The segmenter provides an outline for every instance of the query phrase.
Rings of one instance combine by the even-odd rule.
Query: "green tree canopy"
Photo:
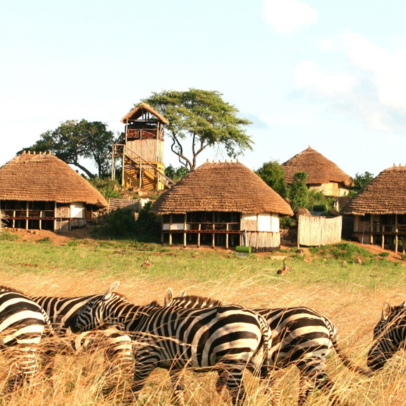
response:
[[[165,169],[165,175],[167,176],[171,179],[175,181],[178,181],[188,174],[189,172],[186,167],[182,166],[176,168],[171,165],[173,164],[169,164]]]
[[[355,177],[353,179],[352,177],[353,184],[353,188],[355,192],[359,191],[367,185],[370,181],[374,179],[375,176],[371,173],[367,171],[363,172],[365,173],[356,173]]]
[[[244,127],[250,125],[251,121],[237,117],[238,109],[222,99],[222,94],[216,91],[208,91],[196,89],[190,89],[186,91],[163,91],[159,93],[154,93],[148,99],[142,100],[150,105],[169,120],[169,124],[166,128],[166,135],[172,140],[171,149],[178,157],[180,163],[190,171],[196,168],[198,155],[208,147],[223,147],[230,158],[235,158],[246,150],[252,150],[253,141],[246,133]],[[191,154],[185,151],[185,139],[191,140]]]
[[[281,164],[276,160],[271,160],[271,161],[264,163],[256,172],[268,185],[280,195],[284,198],[288,197],[288,188],[286,183],[284,179],[285,173]]]
[[[109,173],[111,154],[111,149],[115,139],[113,132],[108,130],[106,124],[96,121],[91,123],[83,119],[81,121],[69,120],[62,123],[54,130],[49,130],[40,135],[40,139],[33,145],[18,152],[17,154],[21,154],[24,150],[29,150],[37,152],[51,151],[55,155],[62,160],[79,168],[89,177],[94,177],[93,173],[78,161],[84,158],[89,158],[93,160],[98,169],[98,176],[100,177]]]
[[[298,207],[307,208],[309,204],[309,191],[306,185],[307,172],[298,172],[294,174],[293,179],[289,193],[291,205],[294,212]]]

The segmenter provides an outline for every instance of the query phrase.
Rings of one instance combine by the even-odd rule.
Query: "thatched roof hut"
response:
[[[354,215],[354,234],[361,242],[378,243],[384,246],[392,246],[397,250],[398,236],[406,240],[406,166],[395,166],[395,165],[383,171],[352,199],[346,204],[342,210],[342,214]],[[404,243],[402,248],[405,249]]]
[[[152,207],[152,211],[158,214],[180,214],[203,211],[210,212],[234,212],[255,214],[269,212],[289,216],[293,215],[290,205],[277,193],[271,188],[257,175],[251,170],[239,162],[225,162],[213,163],[207,162],[181,180],[177,185],[163,194]]]
[[[163,116],[155,110],[148,104],[144,102],[142,102],[122,118],[121,121],[123,123],[127,123],[131,121],[134,121],[138,119],[143,116],[147,112],[154,116],[165,124],[169,124],[169,121]]]
[[[24,153],[17,156],[0,168],[0,200],[31,201],[51,201],[61,203],[80,202],[101,207],[107,207],[108,204],[104,197],[85,179],[74,170],[67,164],[52,154],[30,154]]]
[[[383,171],[374,179],[345,206],[342,211],[345,214],[359,215],[372,214],[406,214],[406,166],[393,166]]]
[[[99,209],[106,208],[108,204],[104,197],[90,183],[64,162],[50,153],[38,154],[25,153],[17,156],[0,168],[0,212],[8,217],[8,224],[14,228],[39,229],[43,228],[58,231],[64,231],[73,227],[80,227],[86,224],[86,220],[91,220]]]
[[[348,187],[352,184],[351,177],[338,167],[337,165],[309,146],[307,149],[296,155],[284,163],[282,165],[285,172],[285,181],[290,185],[293,181],[294,174],[298,172],[306,172],[307,176],[306,183],[310,189],[318,189],[328,196],[342,196],[348,194]]]
[[[197,244],[200,245],[200,234],[212,234],[212,243],[214,247],[217,233],[217,243],[224,244],[222,237],[225,237],[225,244],[227,248],[229,235],[238,234],[240,244],[249,245],[259,252],[274,249],[280,246],[279,223],[279,215],[289,216],[293,215],[290,205],[251,170],[239,162],[227,162],[211,163],[207,162],[185,177],[171,189],[166,192],[156,201],[151,210],[155,213],[163,215],[163,233],[169,233],[169,240],[171,244],[172,233],[183,233],[186,246],[186,234],[197,236]]]

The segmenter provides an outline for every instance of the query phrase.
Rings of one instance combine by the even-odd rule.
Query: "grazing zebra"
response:
[[[143,387],[147,378],[156,367],[169,369],[175,397],[179,404],[183,405],[183,388],[180,384],[181,380],[181,371],[186,367],[192,368],[197,372],[207,372],[215,367],[223,369],[222,376],[230,393],[234,405],[243,405],[246,396],[242,380],[244,370],[248,362],[264,375],[268,372],[263,360],[267,357],[269,330],[265,319],[253,311],[237,306],[228,306],[208,308],[190,309],[179,307],[163,307],[155,305],[140,306],[130,303],[122,295],[113,292],[119,284],[115,283],[100,297],[92,300],[80,312],[72,329],[73,333],[88,330],[109,323],[120,325],[125,331],[130,332],[136,343],[134,384],[133,391],[135,398]]]
[[[46,376],[52,376],[54,360],[56,354],[68,354],[99,349],[106,348],[106,355],[110,365],[108,371],[108,384],[104,391],[108,392],[110,388],[119,386],[126,378],[131,377],[134,369],[133,365],[132,344],[130,337],[122,332],[113,327],[103,330],[91,332],[86,332],[76,335],[72,335],[71,326],[75,318],[81,309],[91,300],[100,295],[90,295],[92,296],[72,297],[61,297],[39,296],[32,297],[32,299],[42,307],[48,315],[54,330],[59,338],[59,341],[52,340],[43,350],[42,358],[46,361]]]
[[[275,309],[260,308],[254,309],[266,319],[272,333],[272,338],[269,342],[268,359],[268,365],[275,370],[282,369],[292,365],[297,366],[300,372],[300,384],[298,406],[303,405],[312,391],[317,387],[325,392],[330,398],[332,404],[340,405],[339,397],[332,391],[333,383],[324,371],[326,358],[333,346],[345,366],[361,374],[371,376],[370,372],[356,366],[341,352],[336,339],[336,331],[332,322],[326,317],[314,310],[306,307],[291,307]],[[197,296],[186,296],[184,291],[180,297],[174,297],[170,287],[166,292],[164,302],[166,306],[184,306],[188,308],[193,308],[201,306],[212,306],[213,302],[217,306],[222,306],[220,301]],[[219,393],[222,389],[224,384],[221,375],[215,387]],[[275,403],[279,404],[279,393],[274,391]],[[270,377],[267,385],[272,386],[274,378]]]
[[[371,370],[376,371],[383,368],[386,362],[400,349],[405,349],[406,331],[406,301],[400,305],[392,307],[389,303],[385,303],[380,320],[374,329],[374,340],[376,340],[368,353],[367,364]]]
[[[29,382],[31,378],[38,373],[38,367],[36,357],[38,347],[43,334],[46,328],[50,326],[48,318],[46,314],[41,307],[27,296],[13,288],[4,286],[0,286],[0,349],[4,356],[9,357],[13,360],[12,366],[16,368],[17,372],[9,378],[8,384],[10,390],[14,390],[19,385],[25,382]]]

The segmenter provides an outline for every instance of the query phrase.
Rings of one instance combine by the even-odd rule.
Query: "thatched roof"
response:
[[[346,204],[342,210],[343,214],[363,215],[368,214],[406,214],[406,166],[393,166],[383,171],[374,179],[350,201]]]
[[[163,116],[151,107],[149,104],[143,102],[138,105],[138,106],[131,110],[128,114],[124,116],[121,120],[122,123],[127,123],[130,121],[134,121],[141,117],[146,111],[150,113],[156,117],[162,122],[165,124],[169,124],[169,121]]]
[[[67,164],[52,154],[35,154],[24,153],[21,155],[17,156],[0,168],[0,200],[37,201],[55,201],[61,203],[83,202],[87,204],[91,204],[106,208],[108,204],[103,196],[85,179],[74,170]]]
[[[152,207],[152,211],[158,214],[182,214],[188,212],[206,211],[211,212],[234,212],[255,214],[268,212],[291,216],[293,213],[288,203],[251,170],[239,162],[229,162],[211,163],[207,162],[188,175],[159,198]]]
[[[351,178],[334,163],[309,146],[307,149],[296,155],[284,163],[282,165],[285,172],[285,180],[288,184],[292,184],[294,174],[298,172],[306,172],[307,174],[306,184],[323,184],[331,182],[341,182],[348,186],[352,185]]]

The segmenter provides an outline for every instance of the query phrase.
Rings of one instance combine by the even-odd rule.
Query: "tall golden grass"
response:
[[[397,304],[405,299],[398,289],[382,289],[377,291],[358,285],[345,284],[341,286],[324,283],[301,285],[287,281],[278,285],[263,285],[263,275],[258,273],[242,281],[234,281],[232,277],[204,282],[179,278],[171,281],[163,278],[153,280],[134,276],[121,281],[120,291],[135,303],[144,304],[156,299],[162,303],[165,290],[170,285],[176,294],[186,289],[188,293],[214,297],[226,303],[237,303],[249,307],[282,307],[304,305],[317,309],[332,320],[338,330],[338,340],[342,349],[357,365],[365,367],[367,352],[372,340],[372,329],[379,318],[383,302],[388,299]],[[5,394],[7,360],[0,357],[0,405],[101,405],[120,404],[120,391],[112,391],[110,396],[102,397],[102,390],[106,383],[105,366],[103,353],[88,354],[84,353],[77,356],[57,356],[52,384],[40,374],[31,387],[25,387],[12,394]],[[328,358],[326,369],[343,401],[351,405],[405,405],[406,393],[406,359],[401,350],[382,371],[368,379],[344,368],[334,351]],[[1,284],[15,287],[32,295],[40,294],[47,295],[73,296],[105,291],[112,281],[120,279],[116,276],[108,278],[97,273],[61,276],[61,272],[27,273],[22,277],[0,267]],[[198,374],[188,371],[184,371],[187,405],[227,405],[231,402],[226,393],[220,396],[215,391],[216,373]],[[136,405],[172,405],[170,379],[166,370],[155,370],[150,377]],[[285,370],[276,372],[277,386],[281,391],[281,405],[296,405],[298,396],[298,370],[292,367]],[[245,379],[248,393],[247,405],[268,405],[270,400],[264,395],[264,387],[247,372]],[[308,401],[309,405],[322,406],[329,404],[328,398],[317,390]]]

